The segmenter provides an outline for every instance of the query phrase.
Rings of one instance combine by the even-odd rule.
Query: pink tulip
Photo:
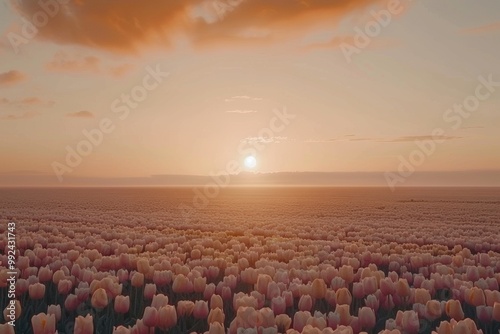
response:
[[[61,317],[61,306],[59,305],[49,305],[47,309],[47,315],[51,315],[52,314],[55,316],[56,322],[60,321]]]
[[[433,321],[441,317],[442,313],[441,305],[439,301],[435,300],[428,300],[426,304],[425,305],[425,315],[428,320]]]
[[[343,305],[344,304],[350,305],[352,302],[352,296],[350,292],[347,288],[340,288],[336,293],[336,300],[337,304]]]
[[[307,323],[307,321],[311,316],[310,312],[306,311],[298,311],[294,314],[293,323],[292,321],[293,329],[299,332],[302,332]]]
[[[158,310],[153,307],[149,306],[145,308],[142,319],[144,325],[148,327],[154,327],[158,325],[158,321],[159,317]]]
[[[271,302],[271,308],[273,311],[275,315],[284,314],[286,310],[286,305],[285,298],[284,298],[280,296],[273,298]]]
[[[75,320],[74,330],[74,334],[93,334],[94,331],[93,318],[90,314],[88,314],[84,317],[82,316],[78,316]]]
[[[353,297],[357,299],[361,299],[364,298],[365,295],[363,283],[359,282],[354,282],[353,285],[352,293]]]
[[[177,323],[177,314],[176,309],[174,306],[170,305],[166,305],[166,306],[160,308],[158,312],[158,315],[157,326],[162,329],[166,329],[174,327]]]
[[[40,283],[36,283],[34,284],[29,286],[29,295],[31,299],[35,300],[39,300],[44,298],[45,292],[45,285],[44,285]]]
[[[91,300],[91,306],[97,309],[101,309],[105,308],[108,304],[109,303],[108,296],[105,289],[101,288],[98,288],[93,294]]]
[[[196,301],[194,306],[193,313],[194,318],[199,319],[206,319],[208,316],[209,312],[208,303],[205,301],[199,300],[197,301]]]
[[[369,307],[375,311],[375,312],[378,311],[380,305],[380,301],[379,300],[375,295],[371,294],[372,295],[368,295],[365,299],[365,304],[368,308]]]
[[[115,312],[120,314],[124,314],[128,312],[130,307],[130,298],[129,296],[125,296],[119,295],[120,296],[116,296],[115,300],[114,307]]]
[[[145,285],[143,294],[145,299],[147,300],[151,300],[156,293],[157,289],[155,284],[153,284],[149,283]]]
[[[495,302],[493,306],[492,313],[492,319],[497,322],[500,322],[500,304],[499,302]]]
[[[311,288],[311,297],[315,299],[321,299],[325,298],[326,294],[327,288],[326,284],[324,280],[319,278],[317,278],[313,280]]]
[[[72,294],[70,294],[66,297],[64,305],[65,309],[66,309],[71,312],[76,310],[77,308],[80,304],[81,303],[79,299],[76,295]]]
[[[358,317],[361,327],[365,329],[370,330],[375,326],[376,322],[376,317],[374,312],[371,308],[367,307],[363,307],[359,310],[358,315]]]
[[[7,323],[5,324],[0,324],[0,333],[5,334],[15,334],[15,330],[14,327]]]
[[[193,312],[195,305],[194,303],[195,302],[182,300],[183,301],[179,301],[177,305],[177,313],[179,317],[190,317]]]
[[[31,324],[33,328],[33,334],[52,334],[56,332],[56,319],[54,315],[52,314],[38,313],[40,314],[34,315],[31,319]]]
[[[143,274],[139,272],[135,272],[131,278],[131,285],[136,288],[141,287],[144,285],[144,274]]]
[[[168,297],[162,294],[158,294],[158,295],[153,296],[151,306],[157,309],[158,310],[162,307],[168,305],[168,301],[169,301]]]
[[[401,326],[403,330],[410,334],[414,334],[419,332],[420,325],[417,313],[413,311],[404,311],[403,314],[401,322]]]
[[[312,299],[310,295],[302,295],[298,303],[298,307],[300,311],[311,311],[313,304]]]
[[[225,317],[224,313],[221,308],[218,308],[218,307],[214,309],[211,309],[207,318],[207,320],[209,324],[215,322],[224,323]]]
[[[487,323],[491,322],[493,314],[493,307],[481,305],[476,307],[476,312],[478,320],[482,323]]]

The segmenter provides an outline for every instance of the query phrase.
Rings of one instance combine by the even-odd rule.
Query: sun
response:
[[[247,156],[244,160],[244,164],[246,168],[251,169],[255,168],[257,164],[257,161],[255,157],[253,156]]]

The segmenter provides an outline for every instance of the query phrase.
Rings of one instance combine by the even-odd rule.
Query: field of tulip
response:
[[[497,334],[500,328],[500,190],[493,188],[429,188],[399,189],[394,193],[382,188],[248,188],[225,188],[204,207],[193,208],[193,190],[188,188],[30,189],[0,189],[0,308],[0,333],[59,334],[82,333],[229,333],[262,334],[285,333],[472,333]],[[14,290],[9,283],[8,222],[15,222],[16,252]],[[180,204],[191,206],[192,210],[179,209]],[[15,318],[15,327],[9,324]]]

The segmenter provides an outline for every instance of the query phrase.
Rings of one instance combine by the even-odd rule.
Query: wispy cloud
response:
[[[67,117],[78,118],[94,118],[95,116],[92,112],[84,110],[82,111],[81,111],[69,113],[66,114]]]
[[[380,142],[390,143],[405,142],[409,142],[429,140],[452,140],[461,139],[464,137],[456,136],[444,136],[446,135],[438,136],[426,135],[406,136],[402,136],[390,138],[372,137],[360,137],[353,135],[346,135],[341,137],[322,139],[323,138],[315,139],[307,139],[303,142],[310,143],[319,143],[342,142],[359,142],[363,141]]]
[[[246,144],[263,143],[279,143],[288,141],[292,141],[288,137],[282,136],[265,137],[259,136],[255,136],[257,137],[248,137],[241,140],[241,142],[248,143]]]
[[[225,101],[225,102],[229,102],[237,100],[247,100],[260,101],[264,99],[260,97],[253,97],[245,95],[237,95],[239,96],[234,96],[230,98],[226,98]]]
[[[11,70],[6,72],[0,73],[0,86],[7,86],[16,84],[24,81],[27,79],[27,75],[24,73],[20,71],[16,70]]]
[[[134,67],[134,65],[126,63],[117,65],[108,66],[102,62],[102,60],[95,56],[89,55],[84,56],[80,55],[70,54],[63,51],[58,51],[53,57],[45,66],[46,69],[53,72],[76,73],[108,74],[114,77],[121,77],[131,71]]]
[[[12,121],[14,120],[31,119],[35,117],[41,113],[38,112],[32,111],[29,111],[21,113],[16,114],[16,113],[6,115],[2,115],[0,116],[0,120],[8,120]]]
[[[461,32],[464,34],[469,34],[473,35],[480,34],[484,34],[493,32],[500,31],[500,22],[496,22],[489,24],[480,26],[467,28],[468,29],[463,29]]]
[[[58,51],[54,56],[52,60],[46,64],[46,69],[50,71],[59,72],[74,72],[99,73],[100,71],[99,67],[100,63],[100,59],[94,56],[78,56],[74,57],[63,51]]]
[[[226,113],[231,113],[244,114],[253,113],[257,113],[257,111],[255,110],[243,110],[238,109],[234,110],[227,110]]]
[[[20,99],[16,99],[0,98],[0,106],[21,106],[19,107],[33,106],[48,107],[52,106],[56,103],[55,102],[51,100],[45,100],[38,97],[25,97],[27,98]]]

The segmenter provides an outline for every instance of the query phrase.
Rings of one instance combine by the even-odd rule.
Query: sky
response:
[[[39,182],[61,184],[77,179],[145,178],[158,175],[211,175],[219,173],[260,172],[379,173],[388,183],[411,177],[412,172],[430,173],[459,172],[489,173],[500,170],[500,40],[500,1],[484,0],[480,6],[468,0],[337,0],[157,0],[73,0],[3,1],[0,6],[0,186]]]

